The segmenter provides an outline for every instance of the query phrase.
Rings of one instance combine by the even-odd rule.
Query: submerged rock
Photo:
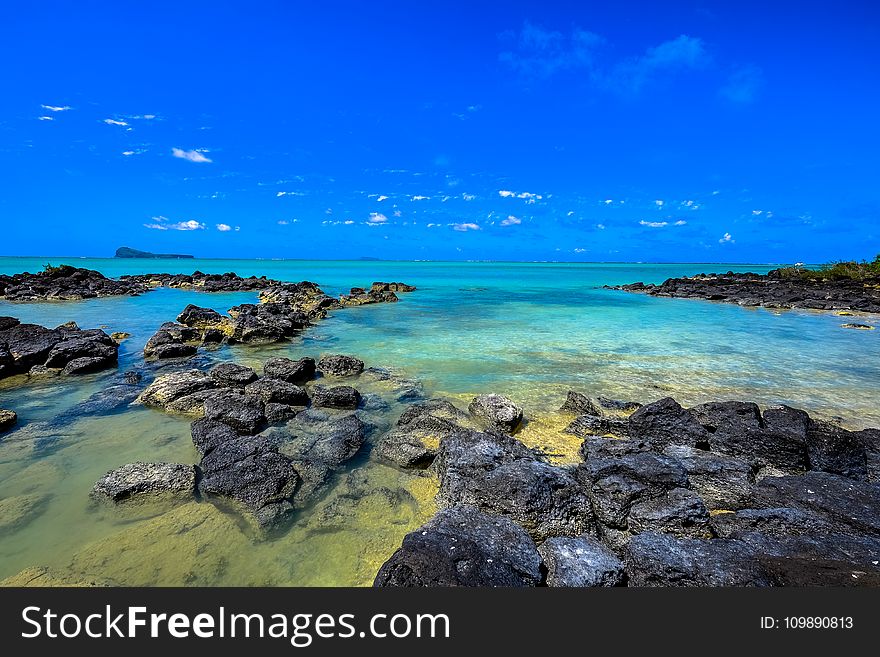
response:
[[[317,370],[321,372],[324,376],[332,376],[341,377],[358,375],[364,371],[364,362],[354,357],[345,355],[327,355],[321,357],[317,364]]]
[[[595,538],[585,535],[576,537],[550,537],[538,549],[547,569],[546,584],[550,587],[609,587],[620,586],[626,581],[623,563]]]
[[[44,494],[34,493],[0,499],[0,536],[12,533],[20,529],[38,517],[45,509],[49,496]]]
[[[95,485],[90,494],[94,500],[120,503],[145,496],[163,496],[174,497],[185,501],[191,499],[195,490],[195,470],[193,466],[173,463],[155,463],[135,462],[120,467],[105,474]]]
[[[378,446],[378,453],[384,458],[403,468],[426,468],[433,462],[441,440],[462,429],[464,424],[468,424],[468,416],[448,401],[439,398],[408,406],[399,419],[394,429],[385,434]]]
[[[457,506],[441,511],[427,523],[405,537],[401,546],[383,565],[376,576],[374,586],[419,587],[453,586],[504,587],[536,586],[540,581],[540,558],[534,543],[524,530],[506,518],[488,515],[470,506]]]
[[[493,393],[479,395],[472,400],[468,408],[471,415],[484,425],[488,429],[500,431],[510,434],[516,431],[523,419],[523,409],[505,396]]]
[[[191,431],[192,441],[201,456],[205,456],[220,444],[240,438],[240,434],[228,425],[218,421],[206,418],[202,418],[191,423]]]
[[[298,461],[320,462],[331,468],[336,467],[349,460],[361,449],[367,438],[367,426],[357,415],[353,414],[326,421],[306,432],[300,432],[287,439],[287,443],[281,447],[283,452]]]

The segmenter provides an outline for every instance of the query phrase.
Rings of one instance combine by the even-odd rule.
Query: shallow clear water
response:
[[[559,433],[568,419],[555,412],[569,388],[646,402],[669,394],[685,404],[732,398],[801,406],[820,416],[839,416],[852,427],[880,426],[880,331],[851,331],[839,327],[846,320],[831,313],[779,312],[698,301],[662,299],[601,289],[602,285],[638,281],[659,282],[668,277],[708,271],[767,271],[767,266],[702,265],[343,262],[197,260],[180,261],[47,258],[0,258],[0,273],[39,270],[46,262],[91,267],[111,276],[154,271],[256,274],[284,280],[313,280],[333,294],[377,280],[398,280],[417,285],[419,291],[401,296],[401,302],[340,310],[289,344],[257,348],[227,346],[206,356],[207,361],[232,360],[257,366],[270,355],[315,356],[327,352],[352,353],[374,366],[391,366],[423,381],[427,394],[448,395],[464,403],[477,392],[499,391],[521,402],[531,420],[520,436],[569,460],[578,443]],[[0,499],[14,498],[35,505],[22,522],[0,534],[0,580],[31,566],[46,566],[61,576],[74,579],[108,579],[119,584],[367,584],[406,532],[431,515],[434,481],[377,464],[367,450],[351,465],[366,475],[367,485],[351,490],[343,472],[326,498],[300,515],[289,531],[269,541],[256,540],[238,519],[206,503],[191,503],[157,515],[140,517],[90,506],[87,493],[96,479],[109,469],[134,460],[196,461],[186,419],[141,408],[110,416],[82,418],[60,429],[50,448],[36,449],[26,430],[0,439]],[[142,345],[161,323],[173,319],[188,302],[221,310],[256,298],[251,293],[216,294],[160,289],[138,297],[35,304],[0,303],[0,314],[52,326],[74,319],[80,326],[132,333],[120,349],[120,371],[141,366]],[[0,407],[18,411],[21,427],[50,419],[111,381],[119,373],[112,371],[69,382],[0,381]],[[363,378],[356,386],[392,400],[383,384]],[[380,427],[394,419],[401,406],[372,418]],[[858,320],[876,324],[876,316]]]

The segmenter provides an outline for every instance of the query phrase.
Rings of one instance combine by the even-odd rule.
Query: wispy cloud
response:
[[[173,146],[172,151],[173,158],[174,157],[197,163],[209,163],[213,161],[204,155],[204,149],[186,150],[174,147]]]
[[[687,224],[687,221],[685,220],[678,220],[673,224],[676,226],[682,226]]]
[[[73,108],[69,106],[55,106],[43,104],[42,103],[41,108],[53,112],[59,112],[68,111]]]
[[[475,223],[453,223],[452,226],[454,230],[459,232],[476,231],[480,230],[480,226]]]
[[[646,227],[657,228],[662,228],[667,226],[669,222],[663,221],[652,221],[640,220],[639,224]]]
[[[500,222],[500,226],[506,226],[519,225],[523,222],[519,218],[513,215],[509,215],[508,217]]]
[[[304,192],[292,191],[279,191],[276,193],[276,197],[293,196],[305,196]]]
[[[411,201],[417,201],[428,200],[431,198],[430,197],[422,195],[415,195],[411,197]]]
[[[560,71],[567,70],[589,68],[593,67],[596,50],[604,43],[604,39],[596,34],[576,27],[565,34],[561,32],[547,29],[526,21],[518,32],[509,31],[501,34],[500,38],[508,45],[508,49],[500,53],[499,60],[521,75],[537,78],[547,78]]]
[[[681,35],[676,38],[647,49],[644,54],[622,61],[614,68],[608,82],[612,88],[637,94],[647,83],[660,76],[672,74],[684,70],[695,70],[705,68],[710,63],[711,58],[702,39],[685,35]]]
[[[762,71],[759,67],[752,65],[748,65],[739,68],[732,72],[728,78],[726,83],[719,91],[720,95],[730,101],[736,103],[745,104],[752,103],[757,97],[763,84],[763,75]]]
[[[53,121],[54,119],[54,117],[48,116],[41,116],[37,118],[41,121]]]
[[[108,118],[103,120],[104,124],[126,127],[129,125],[126,121]]]
[[[186,231],[202,230],[206,228],[205,224],[194,220],[179,222],[171,222],[167,217],[161,216],[153,216],[153,223],[145,223],[144,227],[152,229],[165,231],[169,230]]]
[[[734,243],[735,241],[732,237],[732,236],[729,232],[725,232],[723,236],[718,240],[720,244],[729,243]]]
[[[387,200],[388,200],[389,197],[385,195],[379,195],[376,200],[378,201],[376,202],[381,202]]]
[[[290,223],[286,220],[281,219],[283,220],[278,220],[277,223],[278,225],[285,226],[289,224]]]

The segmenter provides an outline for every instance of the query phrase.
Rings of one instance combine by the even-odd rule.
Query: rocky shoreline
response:
[[[743,306],[788,309],[801,309],[880,313],[880,277],[868,278],[862,280],[844,279],[834,280],[787,276],[778,268],[765,275],[753,273],[700,274],[692,277],[671,278],[658,285],[639,282],[617,286],[604,286],[608,289],[645,293],[651,296],[696,299],[733,303]]]

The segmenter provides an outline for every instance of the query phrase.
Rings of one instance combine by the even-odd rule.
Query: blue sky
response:
[[[437,3],[255,2],[245,3],[28,3],[7,7],[0,28],[0,55],[4,64],[0,109],[0,206],[4,255],[111,255],[118,245],[208,257],[457,259],[602,261],[817,262],[880,253],[880,65],[880,10],[869,2],[663,2],[576,3],[533,2]]]

